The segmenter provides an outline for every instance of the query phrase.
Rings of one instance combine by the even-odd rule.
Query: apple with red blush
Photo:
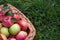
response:
[[[9,16],[5,16],[2,21],[2,24],[7,27],[9,27],[15,23],[10,19],[13,17]]]
[[[16,13],[15,12],[13,17],[18,20],[20,20],[21,16],[20,14]]]
[[[27,29],[27,22],[23,21],[24,20],[19,20],[18,23],[23,31],[26,31]]]
[[[21,31],[16,35],[16,39],[19,40],[25,40],[25,39],[27,36],[27,32],[23,31]]]

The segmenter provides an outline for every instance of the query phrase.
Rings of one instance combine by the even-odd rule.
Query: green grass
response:
[[[28,17],[35,27],[36,29],[36,35],[34,39],[35,40],[60,40],[60,0],[3,0],[5,1],[1,0],[0,0],[0,4],[4,4],[9,3],[13,5],[17,8],[23,12],[21,13],[23,13]]]

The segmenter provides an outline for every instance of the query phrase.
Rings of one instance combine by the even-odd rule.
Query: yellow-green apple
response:
[[[2,27],[1,29],[1,33],[5,35],[7,38],[9,35],[8,28],[6,27]]]
[[[14,24],[9,28],[9,32],[13,35],[15,35],[21,30],[18,24]]]

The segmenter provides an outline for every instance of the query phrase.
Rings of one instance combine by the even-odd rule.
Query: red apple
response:
[[[18,23],[24,32],[25,31],[27,30],[27,22],[23,21],[24,20],[19,20]]]
[[[17,40],[14,38],[8,38],[8,40]]]
[[[17,34],[16,39],[19,40],[25,40],[26,36],[27,38],[27,33],[25,31],[21,31]]]
[[[20,14],[14,13],[14,18],[17,18],[15,19],[20,20],[20,16],[21,18]]]
[[[5,19],[2,20],[2,24],[7,27],[9,27],[15,23],[11,20],[11,16],[7,16],[3,18]]]

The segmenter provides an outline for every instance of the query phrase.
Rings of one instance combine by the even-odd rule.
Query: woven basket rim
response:
[[[35,36],[36,32],[36,31],[33,25],[29,20],[22,12],[12,5],[11,4],[7,4],[11,11],[12,10],[13,11],[14,10],[19,13],[22,17],[22,21],[23,19],[25,21],[29,24],[27,25],[30,31],[28,35],[25,40],[33,40]],[[2,4],[2,6],[3,6],[3,5]],[[0,6],[0,8],[1,8],[1,7]]]

